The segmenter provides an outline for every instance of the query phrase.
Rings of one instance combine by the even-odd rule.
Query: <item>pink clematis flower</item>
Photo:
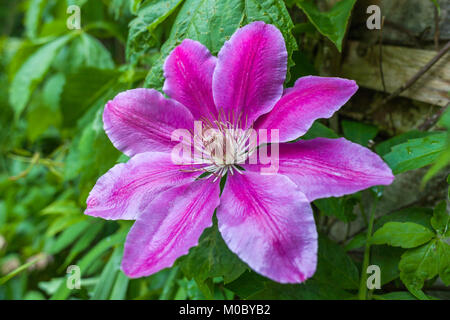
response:
[[[103,116],[105,130],[115,147],[132,158],[126,163],[116,165],[97,181],[87,200],[86,214],[107,219],[125,219],[136,220],[126,239],[122,268],[129,277],[147,276],[172,265],[176,259],[196,245],[204,229],[211,226],[213,214],[216,209],[219,230],[228,247],[256,272],[281,283],[300,283],[314,274],[317,260],[317,233],[310,202],[315,199],[350,194],[375,185],[389,185],[393,180],[392,172],[379,156],[367,149],[344,139],[317,139],[287,143],[305,134],[317,118],[329,118],[359,89],[354,81],[339,78],[307,77],[298,79],[293,88],[283,90],[287,66],[287,53],[283,36],[276,27],[262,22],[255,22],[240,29],[226,42],[216,58],[200,42],[185,40],[171,52],[164,65],[165,81],[163,89],[170,99],[153,89],[135,89],[120,93],[106,105]],[[214,127],[227,139],[235,139],[235,135],[227,135],[223,129],[279,129],[279,169],[277,174],[261,175],[262,163],[242,164],[242,160],[251,154],[239,141],[232,145],[236,148],[227,162],[214,161],[213,157],[203,163],[181,165],[173,163],[171,155],[173,148],[180,142],[171,140],[172,133],[179,128],[192,131],[194,121],[202,119]],[[220,195],[220,179],[199,178],[202,171],[213,173],[220,178],[228,171],[225,187]]]

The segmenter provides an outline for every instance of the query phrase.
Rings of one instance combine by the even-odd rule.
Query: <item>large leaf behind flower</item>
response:
[[[161,55],[157,62],[153,65],[147,77],[145,84],[148,87],[161,88],[164,81],[162,67],[165,59],[171,50],[187,38],[199,41],[209,48],[209,49],[215,56],[219,51],[225,41],[229,39],[238,28],[255,21],[263,21],[267,23],[275,25],[282,32],[285,39],[289,57],[288,66],[290,67],[294,65],[292,58],[293,51],[297,49],[297,43],[291,32],[294,26],[283,1],[279,0],[186,0],[177,15],[168,38],[161,48]]]

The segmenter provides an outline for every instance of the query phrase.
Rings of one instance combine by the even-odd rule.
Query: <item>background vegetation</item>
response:
[[[318,269],[314,277],[302,285],[281,285],[257,275],[228,250],[215,226],[205,231],[198,246],[176,262],[175,266],[146,278],[130,280],[119,269],[124,240],[132,222],[102,220],[83,215],[86,198],[97,178],[116,163],[128,160],[114,148],[103,131],[101,117],[104,104],[119,92],[136,87],[163,87],[162,63],[169,52],[186,37],[200,41],[215,54],[236,29],[250,22],[260,20],[276,25],[284,34],[289,54],[289,87],[298,77],[309,74],[340,75],[337,71],[324,70],[330,61],[340,61],[345,48],[347,31],[356,28],[349,23],[356,0],[341,0],[334,6],[318,6],[317,2],[296,0],[40,0],[17,1],[5,0],[0,3],[0,236],[0,299],[244,299],[248,298],[295,299],[449,299],[450,270],[449,219],[446,202],[450,196],[446,179],[450,154],[450,111],[422,104],[431,118],[419,118],[428,125],[417,131],[417,126],[385,128],[369,115],[362,120],[355,119],[344,112],[328,121],[318,121],[304,138],[342,136],[373,149],[384,158],[401,181],[420,172],[420,177],[409,181],[408,187],[428,197],[414,198],[402,207],[387,205],[389,199],[407,196],[401,183],[384,189],[375,188],[349,196],[319,200],[314,203],[316,222],[320,232]],[[365,271],[370,264],[380,265],[382,289],[367,292]],[[362,89],[352,102],[364,108],[385,98],[385,94]],[[81,268],[82,288],[70,291],[66,285],[67,267],[74,264]],[[66,25],[69,4],[81,6],[81,30],[69,30]],[[416,103],[405,98],[395,98],[390,102],[392,106]],[[371,39],[379,39],[376,30]]]

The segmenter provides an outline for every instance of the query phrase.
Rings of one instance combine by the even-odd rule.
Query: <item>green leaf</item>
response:
[[[247,271],[239,278],[225,286],[228,289],[232,291],[242,299],[271,300],[341,300],[350,298],[352,295],[343,289],[311,279],[301,284],[280,284],[263,277],[251,271]]]
[[[186,0],[183,4],[175,20],[169,36],[166,42],[161,46],[161,57],[152,67],[145,81],[145,86],[160,89],[164,80],[162,66],[168,54],[183,40],[187,38],[199,41],[209,48],[209,49],[216,56],[226,40],[228,40],[237,29],[242,26],[255,21],[263,21],[274,25],[282,32],[285,39],[288,53],[288,67],[293,66],[292,54],[298,47],[295,39],[291,32],[294,26],[283,1],[278,0]]]
[[[332,139],[340,137],[332,130],[318,121],[315,121],[311,127],[306,134],[301,137],[301,139],[305,140],[309,140],[320,137],[328,138]]]
[[[316,272],[313,278],[314,279],[319,282],[327,284],[329,286],[338,287],[344,289],[357,289],[359,285],[359,273],[357,268],[352,259],[348,256],[343,248],[327,238],[323,236],[319,236],[319,240],[318,263]]]
[[[56,254],[70,245],[89,227],[90,222],[85,220],[72,225],[63,231],[61,235],[58,237],[49,250],[49,254]]]
[[[330,39],[336,46],[339,51],[342,51],[342,43],[347,30],[347,26],[353,7],[357,0],[342,0],[337,2],[329,12],[321,12],[314,3],[314,1],[308,0],[297,0],[297,6],[305,12],[312,24],[316,27],[319,32]]]
[[[421,290],[425,281],[433,278],[438,274],[439,268],[438,260],[439,258],[437,248],[437,241],[433,240],[422,246],[406,251],[402,256],[399,265],[400,273],[400,277],[402,281],[406,286],[410,292],[420,299],[428,299]]]
[[[32,101],[28,110],[26,117],[28,123],[27,134],[30,140],[34,141],[49,128],[52,126],[59,127],[61,122],[61,116],[59,106],[60,98],[65,81],[65,76],[61,73],[57,73],[49,78],[45,83],[41,93]]]
[[[38,32],[38,28],[43,19],[42,18],[42,12],[47,2],[43,0],[30,0],[28,5],[28,9],[26,10],[24,23],[25,25],[25,33],[28,38],[35,38]]]
[[[446,243],[443,241],[439,241],[437,245],[438,257],[439,275],[445,285],[449,286],[450,284],[450,245]]]
[[[74,140],[66,161],[66,165],[64,169],[64,177],[68,180],[79,178],[81,187],[83,186],[80,197],[85,200],[90,190],[99,176],[103,174],[113,166],[118,158],[120,153],[112,144],[103,129],[103,124],[102,117],[103,111],[102,107],[106,101],[103,100],[93,109],[82,118],[89,121]]]
[[[374,299],[377,300],[417,300],[417,298],[415,296],[408,292],[391,292],[386,294],[380,295],[373,295]]]
[[[439,172],[450,164],[450,134],[449,136],[447,146],[439,155],[433,165],[423,178],[422,185],[426,184],[427,182]]]
[[[245,264],[233,253],[229,250],[222,238],[217,228],[216,221],[213,226],[205,230],[200,238],[198,246],[191,248],[188,255],[180,258],[178,263],[186,277],[196,279],[197,282],[203,282],[207,279],[222,276],[224,277],[224,282],[227,283],[232,281],[239,277],[247,268]]]
[[[97,284],[94,289],[93,294],[91,298],[93,300],[106,300],[110,295],[114,284],[120,271],[120,264],[123,252],[121,248],[117,247],[113,252],[102,272],[99,279]]]
[[[128,232],[128,229],[125,229],[118,232],[111,236],[107,237],[102,240],[97,244],[81,259],[76,264],[80,267],[81,274],[84,275],[89,267],[103,254],[112,247],[123,243]],[[67,298],[70,294],[70,289],[68,289],[65,281],[63,281],[51,298],[53,300],[62,300]]]
[[[65,35],[41,47],[27,59],[17,72],[11,84],[9,91],[9,101],[15,112],[16,119],[18,119],[20,115],[25,108],[34,89],[39,82],[43,79],[59,49],[72,39],[73,35]]]
[[[61,98],[61,102],[64,124],[66,126],[73,126],[76,122],[86,111],[90,107],[105,95],[117,83],[121,73],[115,70],[91,68],[80,68],[77,72],[68,75]]]
[[[391,148],[395,146],[400,144],[405,143],[409,140],[413,139],[422,138],[427,136],[437,134],[434,132],[425,132],[416,130],[412,130],[412,131],[407,132],[394,137],[384,141],[376,145],[375,149],[378,154],[382,156],[386,155],[387,154],[391,151]]]
[[[266,288],[248,297],[251,300],[272,300],[276,299],[283,300],[341,300],[350,299],[353,295],[338,287],[334,287],[324,283],[318,282],[312,279],[311,279],[299,285],[283,284],[276,283],[271,281],[266,283]]]
[[[395,174],[398,174],[403,172],[420,168],[431,164],[435,161],[446,146],[447,133],[439,133],[422,138],[414,139],[402,144],[393,147],[391,152],[385,155],[384,158]]]
[[[432,228],[430,222],[433,212],[433,210],[429,208],[415,207],[403,209],[387,215],[382,216],[381,218],[377,220],[374,226],[375,231],[379,229],[388,222],[410,222],[418,224],[423,226],[431,230]]]
[[[111,293],[110,300],[124,300],[126,297],[126,293],[128,288],[129,282],[130,279],[122,272],[124,271],[119,270],[119,272],[117,276],[116,281],[113,288]]]
[[[319,209],[323,213],[328,216],[332,216],[336,217],[340,220],[345,222],[349,222],[353,221],[358,217],[353,213],[353,209],[357,201],[354,197],[343,197],[339,198],[331,197],[332,198],[327,198],[315,200],[314,203]]]
[[[252,271],[248,270],[243,273],[239,278],[225,285],[226,288],[232,291],[238,295],[241,299],[245,299],[259,291],[265,289],[265,282],[269,280],[256,273]]]
[[[114,63],[111,54],[99,40],[86,33],[82,33],[79,37],[77,37],[67,46],[60,51],[56,57],[53,66],[57,69],[66,74],[75,73],[81,68],[112,69],[114,68]],[[70,63],[66,62],[70,61]]]
[[[137,13],[138,17],[131,21],[129,25],[129,30],[126,51],[127,58],[132,60],[136,58],[136,56],[144,54],[147,51],[158,44],[159,39],[155,33],[155,29],[163,23],[178,7],[184,0],[158,0],[154,1],[145,1],[140,7]]]
[[[447,211],[447,205],[446,201],[442,201],[435,207],[433,216],[431,219],[431,224],[433,227],[441,236],[445,236],[449,229],[450,225],[450,215]]]
[[[413,248],[423,244],[427,242],[433,238],[435,234],[430,230],[418,224],[407,222],[402,223],[400,222],[388,222],[381,228],[376,231],[372,237],[370,241],[374,244],[386,244],[399,247],[406,248]]]
[[[378,128],[375,126],[362,123],[353,121],[343,120],[341,123],[343,132],[345,137],[349,140],[364,146],[368,146],[370,140],[374,139],[378,133]]]
[[[443,127],[447,129],[447,145],[439,156],[434,164],[423,178],[422,185],[426,184],[429,180],[448,165],[450,164],[450,108],[447,107],[446,111],[444,113],[438,123],[438,125]]]
[[[393,247],[386,245],[377,245],[371,247],[371,257],[370,264],[379,266],[381,273],[381,285],[384,285],[396,279],[400,276],[400,272],[398,266],[402,255],[405,251],[405,249],[398,247]]]
[[[92,243],[96,237],[101,231],[104,225],[102,221],[97,221],[87,228],[86,231],[73,246],[67,256],[63,265],[66,266],[70,264],[78,254],[79,254],[87,248],[92,245]]]

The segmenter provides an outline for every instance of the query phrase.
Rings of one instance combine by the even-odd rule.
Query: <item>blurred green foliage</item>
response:
[[[283,299],[356,299],[362,274],[361,261],[356,250],[363,247],[368,239],[365,229],[346,238],[345,245],[336,243],[328,238],[331,225],[338,220],[348,224],[358,218],[356,212],[368,223],[360,193],[340,198],[323,199],[315,202],[315,216],[320,233],[318,269],[315,276],[302,285],[282,285],[264,278],[253,272],[226,247],[215,225],[204,232],[197,247],[191,249],[188,255],[180,258],[173,267],[146,278],[128,279],[119,268],[125,237],[133,222],[101,220],[83,215],[86,197],[98,178],[116,163],[127,161],[112,145],[103,130],[102,113],[105,103],[121,91],[142,86],[162,88],[162,64],[169,52],[186,37],[200,41],[215,54],[236,29],[252,21],[261,20],[276,25],[284,35],[289,53],[290,83],[301,75],[315,73],[320,62],[314,50],[327,36],[340,49],[355,0],[343,1],[329,12],[320,12],[310,1],[254,0],[32,0],[23,1],[5,0],[0,3],[1,34],[0,47],[0,299],[234,299],[238,298]],[[372,261],[383,268],[382,284],[389,284],[371,297],[378,299],[402,299],[429,298],[421,288],[439,275],[448,284],[449,269],[448,214],[444,205],[439,205],[431,216],[428,209],[412,208],[386,216],[376,222]],[[411,132],[388,139],[381,139],[377,126],[344,120],[337,132],[318,120],[304,138],[343,136],[369,148],[376,142],[376,148],[396,173],[423,167],[435,163],[430,172],[430,178],[449,163],[449,131],[436,133]],[[81,289],[68,289],[66,282],[68,265],[78,265],[81,270]],[[66,13],[70,4],[81,7],[81,29],[68,30],[67,20],[73,13]],[[313,46],[298,52],[298,35]],[[441,126],[450,130],[448,111],[441,121]],[[416,236],[402,240],[402,234],[412,231]],[[413,294],[406,292],[399,278]]]

